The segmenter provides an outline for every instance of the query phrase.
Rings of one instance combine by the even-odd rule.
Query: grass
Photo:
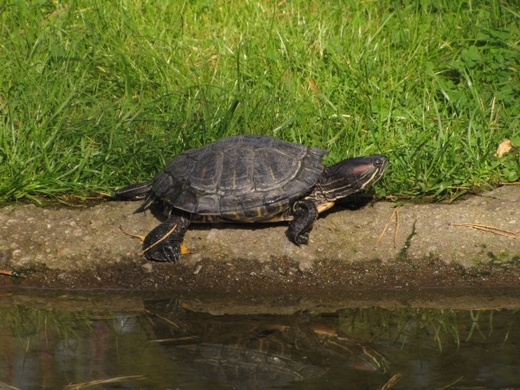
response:
[[[265,134],[328,149],[327,164],[355,155],[384,153],[391,159],[391,168],[376,189],[380,197],[452,199],[468,191],[476,191],[520,179],[519,156],[495,157],[496,147],[506,137],[520,147],[520,8],[515,0],[424,0],[420,2],[390,1],[255,1],[232,2],[204,0],[170,2],[140,1],[40,1],[6,0],[0,6],[0,202],[77,195],[83,197],[152,177],[175,154],[231,134]]]

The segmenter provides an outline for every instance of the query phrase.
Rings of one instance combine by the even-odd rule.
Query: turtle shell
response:
[[[222,139],[197,149],[189,150],[177,156],[154,179],[152,185],[152,193],[158,198],[174,207],[190,213],[200,215],[219,216],[223,219],[248,222],[266,221],[273,220],[287,209],[293,201],[300,198],[313,188],[323,171],[322,158],[328,151],[284,141],[274,138],[261,136],[241,135]]]

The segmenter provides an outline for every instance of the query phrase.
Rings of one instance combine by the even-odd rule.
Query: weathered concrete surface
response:
[[[23,278],[0,277],[0,285],[15,284],[31,287],[86,288],[170,289],[189,290],[198,289],[253,292],[260,288],[266,294],[277,289],[340,288],[399,288],[431,286],[470,285],[511,286],[520,284],[520,239],[453,224],[468,223],[487,225],[516,233],[520,232],[520,187],[506,186],[453,204],[406,204],[398,207],[398,220],[394,211],[398,205],[386,202],[378,202],[354,211],[338,208],[316,221],[308,246],[297,247],[288,241],[285,234],[286,225],[192,225],[186,236],[186,242],[194,254],[183,256],[179,264],[148,263],[139,253],[141,241],[122,233],[120,226],[132,233],[145,234],[159,222],[151,213],[132,214],[138,204],[133,202],[107,202],[92,207],[58,208],[40,208],[33,205],[6,206],[0,210],[0,270],[33,270]],[[388,228],[382,238],[377,241],[388,223]]]

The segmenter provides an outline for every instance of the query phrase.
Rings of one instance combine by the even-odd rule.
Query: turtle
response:
[[[149,232],[143,241],[143,253],[148,260],[167,262],[176,262],[180,259],[182,241],[190,223],[216,223],[221,222],[256,223],[289,221],[287,235],[290,241],[299,246],[308,243],[310,231],[319,214],[333,206],[336,201],[370,186],[380,179],[388,165],[388,158],[379,154],[368,156],[349,158],[330,166],[325,166],[321,160],[328,152],[322,149],[261,135],[237,135],[221,139],[198,148],[185,151],[175,157],[150,181],[130,185],[115,191],[114,195],[117,200],[145,200],[134,213],[142,212],[153,206],[159,206],[166,216],[166,220]]]

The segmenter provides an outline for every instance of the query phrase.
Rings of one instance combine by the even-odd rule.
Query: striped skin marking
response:
[[[335,202],[330,201],[328,202],[321,203],[317,205],[317,209],[318,213],[321,213],[333,207],[335,203]]]

